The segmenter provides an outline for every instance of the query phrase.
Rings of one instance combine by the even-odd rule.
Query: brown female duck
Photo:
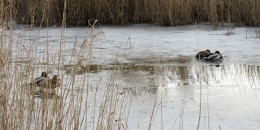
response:
[[[210,50],[207,49],[206,51],[201,51],[197,53],[196,58],[196,59],[201,60],[205,58],[206,56],[207,58],[209,54],[211,54]]]

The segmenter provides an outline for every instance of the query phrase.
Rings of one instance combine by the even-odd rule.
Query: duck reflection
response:
[[[232,86],[237,87],[241,86],[250,87],[258,87],[260,84],[260,67],[251,65],[241,64],[233,64],[231,65],[221,65],[218,67],[207,65],[180,66],[169,65],[167,66],[155,66],[150,70],[118,70],[113,72],[114,78],[116,82],[120,83],[124,90],[133,95],[138,95],[146,93],[151,94],[157,94],[158,88],[165,87],[163,88],[175,87],[179,87],[188,88],[201,85],[212,86]],[[188,91],[185,88],[184,91]]]
[[[35,98],[48,99],[60,99],[61,98],[58,94],[51,92],[41,91],[37,91],[33,93],[33,94]]]
[[[156,76],[152,75],[148,72],[137,71],[125,70],[119,70],[111,72],[114,77],[113,76],[114,82],[119,83],[119,84],[123,89],[124,92],[131,95],[136,96],[145,94],[150,95],[156,94],[158,88],[158,84],[156,80]]]

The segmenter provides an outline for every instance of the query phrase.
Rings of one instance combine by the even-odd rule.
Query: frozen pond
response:
[[[7,30],[2,31],[5,42],[5,48],[11,47],[9,58],[13,64],[17,63],[27,67],[26,63],[36,65],[28,73],[39,75],[42,70],[47,70],[54,74],[59,73],[63,82],[63,86],[57,94],[63,102],[64,118],[68,119],[74,114],[68,113],[79,108],[80,129],[92,129],[97,127],[101,129],[109,128],[116,129],[154,129],[177,130],[182,129],[186,130],[195,129],[210,129],[214,130],[225,129],[243,130],[247,129],[256,130],[260,129],[260,88],[260,47],[259,28],[239,27],[231,29],[226,26],[213,31],[211,25],[197,25],[173,27],[159,27],[143,24],[125,26],[110,26],[98,27],[91,31],[91,28],[82,28],[71,27],[64,30],[60,28],[36,28],[32,30],[18,29],[11,32]],[[196,52],[209,49],[213,52],[220,51],[224,59],[220,66],[199,62],[195,59]],[[73,69],[79,60],[83,60],[82,64],[89,67],[84,71],[77,71],[74,76]],[[89,40],[88,44],[82,45],[85,38]],[[36,103],[40,103],[42,99],[36,97]],[[63,120],[63,125],[70,122],[70,120]],[[35,112],[36,117],[41,114]],[[35,129],[38,125],[31,125]],[[64,128],[71,129],[70,125]],[[32,79],[29,75],[27,79]]]

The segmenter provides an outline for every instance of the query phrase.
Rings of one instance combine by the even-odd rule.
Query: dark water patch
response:
[[[68,74],[77,74],[92,73],[96,73],[101,71],[102,70],[107,70],[102,66],[104,65],[102,65],[92,64],[83,66],[71,65],[65,65],[60,69],[65,70],[65,73]]]
[[[235,34],[235,32],[227,32],[222,35],[230,36]]]
[[[175,57],[154,57],[150,56],[152,57],[140,58],[130,58],[126,59],[134,63],[145,64],[171,64],[171,63],[176,64],[188,64],[192,62],[193,58],[193,56],[187,56],[179,55]]]
[[[221,65],[218,67],[208,65],[186,66],[176,66],[172,65],[164,66],[158,66],[153,68],[157,68],[155,72],[151,73],[142,73],[139,71],[133,71],[132,74],[130,70],[126,71],[129,73],[124,73],[125,71],[120,72],[122,73],[117,73],[118,76],[115,79],[120,82],[122,82],[121,85],[124,93],[136,96],[148,94],[152,95],[157,93],[159,89],[164,88],[164,89],[188,87],[194,87],[203,86],[204,88],[211,87],[215,87],[224,89],[237,88],[245,89],[248,88],[259,88],[260,82],[260,66],[256,66],[243,64],[235,65]],[[128,84],[123,86],[122,83]]]
[[[191,56],[180,56],[173,58],[173,63],[184,64],[191,63],[193,59],[193,57]]]
[[[218,67],[207,64],[184,65],[158,64],[143,64],[143,65],[131,63],[115,63],[107,65],[90,65],[83,70],[76,73],[76,74],[89,73],[87,72],[96,73],[106,71],[107,75],[112,74],[113,79],[115,82],[119,82],[123,90],[123,92],[134,95],[139,95],[143,93],[154,94],[157,92],[158,88],[173,88],[185,86],[218,86],[222,88],[227,88],[224,86],[231,86],[234,88],[259,88],[260,82],[260,66],[241,64],[219,65]],[[68,67],[73,67],[71,66],[65,66]],[[70,73],[67,71],[68,74],[72,74]]]
[[[93,47],[93,49],[96,49],[103,50],[108,48],[102,47]]]
[[[113,63],[104,69],[109,70],[123,70],[138,71],[151,71],[151,72],[155,71],[156,67],[155,65],[151,64],[152,65],[147,64],[143,64],[127,63]]]
[[[155,72],[157,67],[158,66],[150,65],[144,65],[129,63],[113,63],[108,65],[104,65],[92,64],[83,66],[71,65],[65,65],[61,68],[66,71],[67,74],[72,74],[72,73],[76,74],[91,73],[97,73],[97,72],[110,70],[110,71],[114,70],[127,71],[140,71]]]
[[[24,60],[20,59],[22,60],[16,60],[10,63],[16,63],[27,64],[32,63],[32,60]]]
[[[121,95],[125,94],[124,95],[138,96],[143,95],[152,95],[156,94],[158,90],[158,86],[149,86],[145,87],[129,87],[123,88],[123,93],[122,91]]]

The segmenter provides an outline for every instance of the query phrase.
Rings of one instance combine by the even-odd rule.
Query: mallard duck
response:
[[[52,79],[50,79],[47,77],[43,77],[43,76],[38,78],[31,83],[30,84],[31,86],[45,88],[49,88],[53,90],[54,92],[55,88],[60,87],[61,83],[60,80],[57,75],[54,75]]]
[[[58,88],[56,87],[60,87],[61,83],[61,82],[58,76],[56,75],[54,75],[52,79],[51,78],[51,82],[49,79],[49,81],[51,84],[49,87],[53,89]]]
[[[210,53],[210,50],[207,49],[206,51],[201,51],[197,53],[196,58],[199,60],[201,60],[205,58],[206,56],[207,58]]]
[[[31,85],[37,86],[41,86],[42,85],[42,81],[48,79],[48,77],[47,72],[42,72],[41,75],[41,77],[39,77],[33,80],[30,84]]]
[[[222,56],[219,51],[214,52],[216,53],[212,53],[207,56],[206,61],[215,62],[221,62],[223,60],[222,57]]]

